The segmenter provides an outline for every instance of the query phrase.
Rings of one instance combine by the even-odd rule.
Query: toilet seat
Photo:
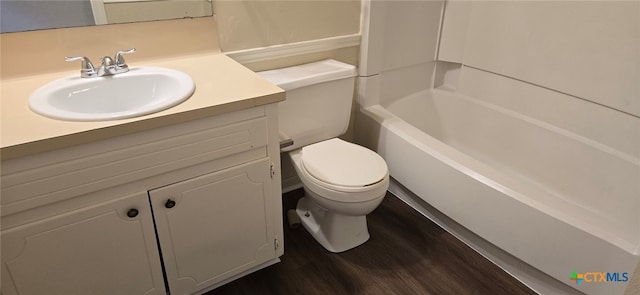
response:
[[[367,191],[376,189],[377,185],[388,178],[388,169],[386,163],[383,158],[376,153],[364,147],[335,138],[329,140],[310,145],[302,148],[300,159],[301,169],[308,178],[316,184],[330,190],[346,192]]]

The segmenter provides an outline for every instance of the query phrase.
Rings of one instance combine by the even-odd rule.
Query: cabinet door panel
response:
[[[10,229],[2,232],[2,294],[15,294],[165,294],[164,285],[155,237],[152,216],[145,192],[122,198]],[[130,217],[126,215],[132,207],[137,210],[136,216]]]
[[[231,168],[151,191],[150,195],[170,290],[172,294],[184,294],[193,293],[275,257],[273,225],[274,220],[270,194],[271,187],[268,159],[264,159]]]

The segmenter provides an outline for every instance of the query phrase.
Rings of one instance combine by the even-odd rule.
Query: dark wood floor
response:
[[[285,225],[285,252],[281,262],[211,291],[206,295],[241,294],[436,294],[536,294],[448,233],[412,209],[394,196],[389,194],[378,208],[367,217],[371,239],[357,248],[338,254],[330,253],[323,248],[301,227],[294,230]],[[302,195],[302,191],[295,191],[284,196],[284,210],[294,208],[297,199]]]

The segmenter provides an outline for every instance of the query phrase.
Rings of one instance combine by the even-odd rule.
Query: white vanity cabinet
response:
[[[269,168],[270,164],[267,159],[263,159],[154,190],[149,193],[152,205],[169,287],[171,294],[187,294],[194,290],[199,290],[276,257],[276,251],[279,247],[273,226],[269,226],[271,220],[277,220],[274,210],[264,210],[273,207],[273,201],[270,197],[271,187]]]
[[[140,193],[99,204],[13,228],[2,232],[2,294],[165,294],[161,265],[157,249],[152,216],[146,193]]]
[[[2,178],[1,286],[3,294],[185,294],[201,293],[232,279],[276,262],[283,253],[282,240],[282,217],[277,119],[277,108],[273,104],[128,134],[59,150],[3,161]]]

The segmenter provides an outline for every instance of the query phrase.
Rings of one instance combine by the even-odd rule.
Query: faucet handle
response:
[[[96,72],[94,67],[90,60],[85,56],[77,56],[75,57],[65,57],[65,61],[69,62],[74,61],[80,60],[82,61],[81,68],[81,77],[84,78],[96,77],[97,76],[97,72]]]
[[[102,59],[102,63],[100,67],[98,68],[97,72],[97,76],[101,77],[107,75],[112,75],[116,73],[115,70],[115,66],[116,68],[114,61],[111,57],[105,55]]]
[[[109,66],[114,66],[115,64],[114,60],[110,57],[108,56],[104,56],[102,60],[102,65],[106,67]]]
[[[137,50],[134,48],[132,48],[128,50],[123,50],[117,51],[117,53],[115,55],[115,63],[116,67],[128,67],[123,57],[124,54],[130,54],[135,52]]]

